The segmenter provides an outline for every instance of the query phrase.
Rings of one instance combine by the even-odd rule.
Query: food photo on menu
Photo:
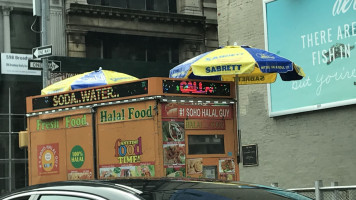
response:
[[[234,173],[235,171],[235,167],[233,159],[223,159],[219,160],[220,165],[220,169],[219,172],[222,173]]]
[[[196,158],[194,159],[188,159],[187,162],[187,173],[190,174],[198,174],[203,172],[203,162],[202,158]]]
[[[185,145],[183,144],[165,144],[163,145],[164,153],[164,164],[167,165],[172,165],[177,164],[184,165],[185,163]]]
[[[168,142],[166,143],[175,142],[184,142],[185,133],[184,126],[184,121],[172,121],[172,119],[168,120],[170,121],[163,121],[163,125],[162,123],[163,129],[163,142]]]

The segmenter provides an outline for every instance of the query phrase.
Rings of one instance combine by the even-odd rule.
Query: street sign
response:
[[[31,70],[42,70],[42,60],[36,60],[28,59],[28,69]]]
[[[47,57],[52,55],[52,45],[46,45],[48,46],[37,47],[32,49],[32,53],[34,58],[40,58]]]
[[[28,62],[28,69],[31,70],[43,70],[42,64],[42,60],[37,60],[29,59]],[[48,60],[48,66],[50,71],[61,71],[61,62],[59,61],[52,60]]]
[[[48,61],[49,69],[52,71],[61,71],[61,62],[59,61],[50,60]]]
[[[75,73],[77,72],[50,72],[50,78],[47,83],[49,84],[47,85],[50,85],[54,83],[58,82],[67,78],[80,74],[79,72]]]

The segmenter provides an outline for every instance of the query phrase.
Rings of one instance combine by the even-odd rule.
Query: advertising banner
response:
[[[356,103],[356,17],[356,2],[344,0],[331,0],[327,1],[323,0],[300,0],[296,1],[280,0],[264,0],[266,49],[283,57],[290,59],[303,68],[307,76],[299,81],[283,82],[279,77],[275,83],[269,85],[269,98],[270,116],[276,116],[346,105]]]
[[[151,177],[155,176],[155,167],[154,162],[148,162],[146,163],[139,163],[123,165],[118,164],[106,165],[101,165],[99,166],[100,170],[100,179],[114,178],[119,177]]]
[[[55,143],[51,144],[37,145],[38,169],[38,174],[41,175],[48,175],[55,174],[59,173],[59,163],[60,165],[59,158],[59,147],[58,143]]]

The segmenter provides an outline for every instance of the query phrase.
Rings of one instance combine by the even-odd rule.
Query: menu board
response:
[[[258,153],[257,144],[251,144],[253,145],[248,145],[242,146],[243,162],[243,166],[257,166],[258,164]]]

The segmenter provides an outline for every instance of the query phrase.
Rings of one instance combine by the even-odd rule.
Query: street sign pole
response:
[[[44,46],[48,44],[47,37],[47,30],[49,18],[48,12],[49,14],[49,1],[47,0],[41,0],[41,8],[42,6],[41,14],[42,12],[41,21],[41,29],[42,27],[41,36],[41,45]],[[43,79],[43,88],[47,87],[48,77],[49,77],[48,66],[48,60],[47,58],[43,58],[42,61],[43,71],[42,75]]]

